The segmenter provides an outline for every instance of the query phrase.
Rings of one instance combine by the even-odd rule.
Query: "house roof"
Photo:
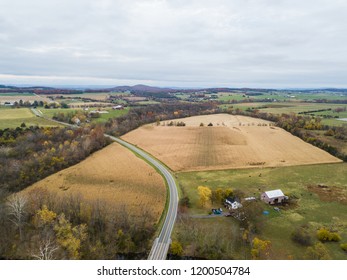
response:
[[[284,193],[279,189],[275,190],[273,190],[265,192],[265,193],[268,197],[269,198],[274,198],[284,196]]]

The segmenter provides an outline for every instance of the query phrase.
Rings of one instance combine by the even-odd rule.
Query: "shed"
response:
[[[261,200],[269,204],[274,204],[281,203],[288,199],[288,197],[284,195],[284,193],[279,189],[275,190],[267,191],[261,194]]]
[[[115,110],[123,110],[124,109],[123,105],[115,105],[117,106],[113,106],[112,109]]]

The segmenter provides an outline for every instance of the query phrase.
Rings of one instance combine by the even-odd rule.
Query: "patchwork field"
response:
[[[16,93],[11,93],[7,94],[3,93],[4,94],[0,94],[0,105],[5,104],[5,102],[9,102],[13,103],[14,102],[19,102],[21,99],[23,102],[27,101],[31,102],[38,101],[48,102],[51,101],[47,98],[46,97],[33,94],[29,93],[22,93],[24,94]]]
[[[69,194],[81,194],[85,200],[92,202],[101,201],[110,212],[115,211],[121,208],[125,208],[130,217],[137,218],[141,218],[145,212],[150,213],[151,223],[157,223],[164,209],[166,197],[166,189],[163,178],[151,167],[147,163],[119,144],[114,143],[97,152],[80,163],[50,176],[43,180],[26,189],[26,193],[35,188],[43,188],[59,196],[63,196]]]
[[[246,110],[250,108],[256,108],[262,112],[265,112],[275,114],[288,114],[293,113],[297,114],[301,112],[308,112],[313,115],[318,116],[322,119],[322,123],[326,125],[339,126],[345,125],[346,123],[339,119],[347,117],[347,111],[336,112],[335,109],[340,108],[346,108],[346,104],[334,104],[299,102],[291,102],[287,102],[255,103],[257,102],[249,103],[240,103],[231,105],[222,105],[221,108],[229,108],[231,107],[235,109],[238,108],[242,110]],[[319,112],[313,112],[318,111]]]
[[[65,101],[67,101],[71,102],[72,101],[70,100],[75,98],[74,102],[80,99],[81,98],[89,98],[94,100],[105,101],[111,96],[126,96],[130,94],[120,92],[104,93],[100,92],[96,92],[95,93],[91,93],[71,94],[58,94],[43,95],[41,96],[49,97],[55,96],[53,97],[58,98],[62,97],[66,99]]]
[[[270,122],[258,119],[242,116],[236,116],[225,114],[201,116],[172,120],[176,123],[182,121],[187,125],[183,127],[167,126],[171,121],[163,122],[158,126],[154,124],[143,126],[125,135],[123,139],[144,149],[162,161],[175,171],[190,171],[265,167],[285,166],[341,162],[340,160],[292,135],[280,128],[270,126]],[[214,126],[207,126],[210,122]],[[205,126],[200,126],[201,122]]]

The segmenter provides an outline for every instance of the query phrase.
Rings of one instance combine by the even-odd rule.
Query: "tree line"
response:
[[[152,123],[165,120],[189,117],[196,115],[212,114],[216,113],[221,112],[215,103],[186,103],[175,102],[171,103],[166,103],[150,105],[145,107],[133,108],[125,115],[114,119],[110,119],[104,124],[106,133],[110,134],[114,136],[120,136],[145,124]]]
[[[85,127],[76,129],[66,128],[41,128],[37,127],[9,129],[0,130],[0,189],[5,189],[10,192],[17,192],[47,176],[79,162],[84,159],[92,153],[100,149],[108,144],[110,140],[105,137],[101,127],[96,126],[94,127]]]

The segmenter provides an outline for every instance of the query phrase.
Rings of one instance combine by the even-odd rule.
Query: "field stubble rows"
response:
[[[33,189],[38,188],[43,188],[59,196],[74,195],[82,195],[83,199],[90,203],[101,202],[110,212],[119,210],[120,206],[125,208],[129,216],[135,219],[141,219],[145,211],[150,214],[152,223],[157,223],[164,209],[166,196],[166,188],[162,177],[158,174],[154,168],[128,150],[117,143],[114,143],[95,153],[80,163],[50,176],[43,180],[26,189],[25,192],[29,192]]]
[[[284,130],[277,127],[270,126],[270,122],[243,116],[235,116],[224,114],[192,117],[183,119],[173,120],[177,122],[182,121],[187,125],[183,127],[169,126],[164,126],[171,121],[162,122],[159,126],[153,124],[144,126],[125,135],[123,139],[144,149],[162,161],[175,171],[191,171],[248,168],[255,167],[271,167],[340,162],[342,161],[292,135]],[[212,127],[206,126],[211,121]],[[204,122],[204,126],[199,125]]]

